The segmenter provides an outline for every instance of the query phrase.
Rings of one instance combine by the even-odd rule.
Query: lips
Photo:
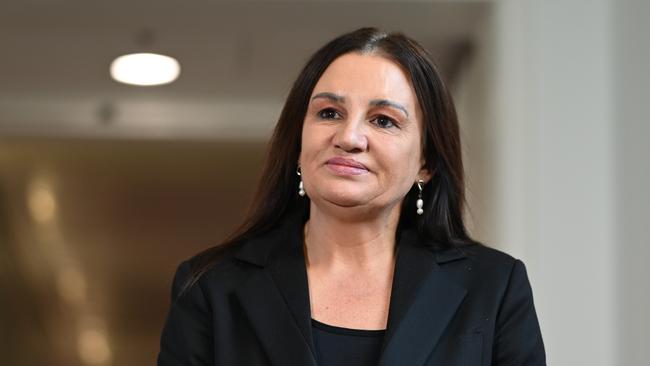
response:
[[[332,158],[326,161],[326,165],[332,170],[336,173],[342,175],[356,175],[363,174],[368,172],[368,168],[363,164],[352,159],[348,159],[339,157]]]

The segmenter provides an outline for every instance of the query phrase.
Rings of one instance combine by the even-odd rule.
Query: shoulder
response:
[[[250,233],[240,235],[235,240],[209,248],[183,261],[178,267],[177,274],[184,278],[186,283],[197,284],[204,288],[208,288],[213,292],[223,290],[231,290],[242,283],[252,273],[266,266],[273,254],[286,255],[281,248],[289,246],[298,242],[298,235],[301,231],[294,218],[285,220],[270,228],[254,234]]]
[[[520,260],[501,250],[493,248],[481,243],[476,243],[464,247],[458,248],[466,255],[469,262],[483,269],[501,271],[509,271]]]
[[[241,243],[227,243],[214,246],[193,255],[181,261],[177,266],[174,276],[172,288],[172,301],[180,295],[187,293],[201,293],[205,294],[230,290],[239,284],[246,278],[247,270],[247,266],[235,258],[242,245]]]
[[[488,270],[506,270],[511,267],[519,260],[504,251],[490,247],[478,242],[440,249],[432,249],[437,262],[442,265],[450,264],[459,265],[457,264],[478,266],[478,268]]]
[[[456,278],[465,285],[468,289],[490,289],[499,293],[504,293],[510,287],[512,282],[528,282],[526,271],[524,263],[520,260],[503,251],[489,247],[483,244],[478,243],[455,248],[454,250],[463,254],[456,256],[457,260],[445,262],[439,261],[442,270]],[[440,258],[444,258],[446,254],[440,253],[436,255]]]

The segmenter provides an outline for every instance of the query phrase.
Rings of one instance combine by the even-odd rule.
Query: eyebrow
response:
[[[383,99],[376,100],[372,100],[368,103],[373,106],[383,107],[387,106],[401,110],[408,118],[409,114],[407,110],[403,105],[389,100]],[[319,98],[326,99],[330,100],[334,102],[343,103],[345,102],[345,97],[329,92],[321,92],[312,97],[312,101]]]
[[[408,118],[409,114],[405,107],[398,103],[383,99],[379,99],[381,100],[372,100],[369,105],[377,106],[381,106],[379,107],[385,106],[392,107],[401,110]]]
[[[313,101],[316,99],[327,99],[333,102],[340,103],[344,103],[346,99],[342,96],[329,92],[322,92],[317,94],[312,97],[311,101]]]

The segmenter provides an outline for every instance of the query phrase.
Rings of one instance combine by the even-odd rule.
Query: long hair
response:
[[[423,153],[426,167],[433,176],[423,187],[424,212],[421,216],[415,213],[417,190],[414,186],[403,199],[399,228],[415,228],[426,241],[441,247],[449,247],[474,242],[468,235],[462,216],[465,203],[465,188],[458,120],[451,96],[430,56],[417,42],[400,33],[386,34],[374,28],[362,28],[335,38],[317,51],[308,61],[298,76],[289,93],[271,139],[266,160],[254,200],[256,206],[250,210],[242,225],[223,243],[206,250],[198,255],[183,290],[190,287],[216,263],[225,248],[262,234],[274,227],[288,214],[300,214],[308,217],[309,198],[297,195],[298,178],[296,174],[298,160],[301,149],[302,128],[311,94],[316,84],[328,66],[338,57],[351,52],[378,54],[397,63],[406,71],[413,85],[422,112],[423,128]]]

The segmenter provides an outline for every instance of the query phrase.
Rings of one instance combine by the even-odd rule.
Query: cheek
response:
[[[397,146],[391,149],[386,148],[382,149],[381,158],[384,174],[384,184],[400,192],[407,192],[416,181],[420,166],[420,153],[416,144],[410,145],[406,144]],[[383,146],[391,146],[387,144]]]
[[[309,122],[305,120],[305,125],[302,132],[301,145],[300,159],[301,165],[309,165],[316,156],[322,144],[322,136],[318,133],[317,129],[312,126],[308,126]]]
[[[403,141],[403,143],[397,144],[391,144],[387,142],[379,146],[383,146],[381,150],[381,159],[386,168],[391,171],[391,175],[400,176],[409,176],[414,175],[417,171],[419,167],[419,160],[420,154],[414,141]]]

